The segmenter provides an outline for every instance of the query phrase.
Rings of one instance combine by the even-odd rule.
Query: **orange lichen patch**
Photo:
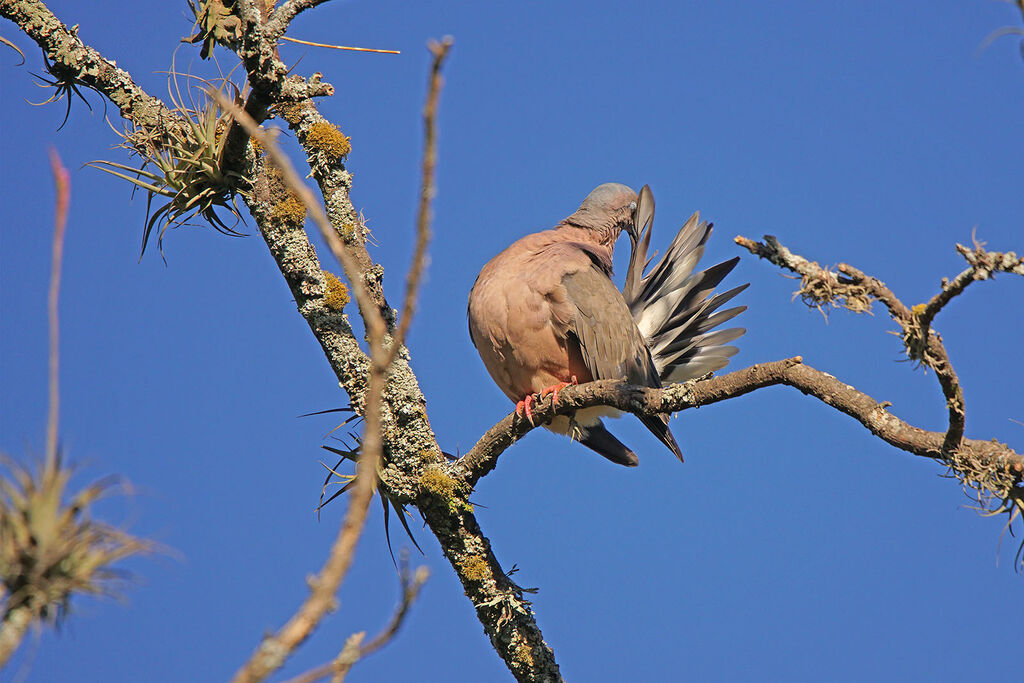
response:
[[[341,312],[350,300],[348,289],[344,283],[334,274],[324,270],[324,277],[327,289],[324,298],[325,305],[330,309]]]
[[[306,137],[306,143],[318,156],[322,156],[326,161],[334,161],[346,156],[352,151],[350,138],[333,125],[325,121],[314,124],[310,127]]]
[[[270,214],[271,219],[291,225],[302,225],[305,221],[307,211],[305,206],[301,200],[293,193],[289,193],[288,197],[279,203],[271,207]]]
[[[471,581],[482,581],[490,576],[490,569],[484,559],[479,556],[473,555],[463,559],[460,563],[463,577]]]

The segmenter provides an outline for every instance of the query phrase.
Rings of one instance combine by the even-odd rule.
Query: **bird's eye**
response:
[[[637,202],[632,200],[629,206],[629,207],[631,211],[635,211],[637,208]]]

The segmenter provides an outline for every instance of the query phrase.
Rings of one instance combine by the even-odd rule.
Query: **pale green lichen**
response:
[[[429,467],[423,471],[419,479],[421,486],[428,491],[447,500],[456,496],[460,487],[460,482],[444,473],[439,469],[435,467]]]
[[[472,506],[463,497],[465,485],[461,482],[446,474],[435,466],[429,466],[420,474],[419,481],[421,488],[444,501],[450,513],[455,514],[461,511],[472,511]]]

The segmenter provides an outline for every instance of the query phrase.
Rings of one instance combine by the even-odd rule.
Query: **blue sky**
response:
[[[1021,20],[1010,4],[979,0],[839,3],[407,3],[332,2],[296,20],[290,35],[309,40],[403,50],[400,57],[282,47],[301,74],[320,70],[339,92],[321,107],[352,139],[353,200],[370,222],[391,300],[398,301],[412,242],[429,37],[456,36],[441,108],[439,181],[430,269],[409,344],[440,444],[463,452],[511,407],[488,377],[465,332],[466,296],[481,265],[518,236],[553,225],[603,181],[652,186],[658,205],[654,241],[661,247],[695,208],[716,225],[705,263],[744,255],[728,284],[750,282],[736,367],[796,355],[868,393],[917,426],[940,430],[945,412],[935,378],[903,361],[887,315],[818,314],[790,301],[794,283],[736,248],[732,236],[773,234],[797,252],[827,265],[846,261],[884,280],[908,305],[924,300],[964,266],[953,247],[976,234],[993,249],[1022,251],[1024,66],[1015,37],[978,49],[989,32]],[[131,481],[136,495],[100,505],[100,515],[171,547],[174,553],[125,563],[139,578],[122,603],[79,599],[65,629],[26,646],[10,670],[30,681],[223,681],[294,610],[333,538],[344,504],[313,514],[322,479],[320,439],[333,425],[329,417],[296,418],[347,402],[259,237],[232,239],[198,227],[178,229],[165,239],[166,267],[154,250],[137,262],[146,204],[122,183],[81,164],[101,157],[122,161],[95,95],[92,115],[78,101],[60,134],[63,106],[29,107],[43,97],[27,73],[40,71],[39,52],[6,21],[0,31],[25,49],[28,65],[0,50],[3,141],[0,192],[1,448],[21,456],[41,452],[46,408],[45,300],[53,206],[46,148],[55,144],[73,176],[62,302],[62,435],[84,483],[113,471]],[[631,417],[612,427],[641,457],[641,467],[628,471],[554,435],[536,431],[510,449],[476,492],[480,521],[504,567],[519,566],[518,583],[541,588],[533,598],[541,627],[568,680],[954,680],[1017,668],[1023,579],[1010,568],[1017,540],[999,541],[1000,521],[978,517],[938,464],[892,450],[850,419],[791,389],[774,388],[676,417],[671,425],[688,459],[682,466]],[[969,435],[1024,447],[1023,364],[1024,280],[1004,276],[973,287],[936,320],[965,387]],[[433,575],[398,639],[354,669],[351,680],[484,681],[509,679],[431,535],[416,534]],[[189,30],[184,3],[51,1],[55,13],[156,95],[164,94],[171,51]],[[398,597],[376,505],[337,611],[283,670],[291,676],[334,657],[351,631],[380,629]],[[199,54],[184,45],[176,55],[179,69]]]

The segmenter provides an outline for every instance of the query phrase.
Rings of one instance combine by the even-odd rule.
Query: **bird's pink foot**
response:
[[[552,406],[557,405],[558,397],[558,392],[566,387],[578,384],[576,376],[572,376],[570,382],[562,382],[543,389],[539,392],[534,394],[529,394],[516,403],[516,414],[520,417],[525,416],[530,421],[531,425],[535,424],[532,413],[531,406],[535,403],[540,401],[549,394],[553,394],[552,402]]]
[[[526,417],[532,425],[535,424],[532,416],[531,405],[536,399],[534,394],[529,394],[523,399],[516,403],[516,414],[521,418],[525,412]]]
[[[557,405],[559,391],[569,386],[577,385],[578,383],[576,376],[574,374],[569,382],[561,382],[541,390],[538,395],[540,399],[542,399],[549,394],[552,394],[552,407]]]

